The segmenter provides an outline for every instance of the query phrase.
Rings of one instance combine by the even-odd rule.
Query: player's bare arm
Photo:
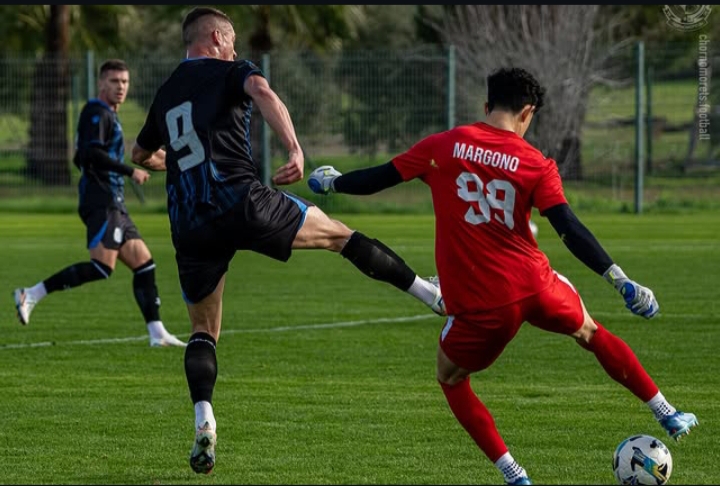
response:
[[[288,162],[278,169],[272,180],[276,185],[287,185],[302,180],[304,173],[304,157],[301,146],[297,138],[293,123],[286,106],[269,85],[266,79],[261,76],[250,75],[245,82],[244,90],[257,106],[266,122],[277,135],[288,152]]]
[[[159,149],[154,152],[144,149],[135,143],[132,149],[131,161],[132,160],[134,164],[141,166],[149,170],[156,171],[166,171],[166,166],[165,161],[166,157],[166,153],[164,149]]]

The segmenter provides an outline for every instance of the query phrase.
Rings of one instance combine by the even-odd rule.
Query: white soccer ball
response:
[[[538,227],[531,219],[529,222],[529,226],[532,234],[534,237],[537,237],[538,233]]]
[[[663,442],[656,438],[648,435],[636,435],[628,438],[619,444],[614,453],[613,462],[613,473],[619,485],[665,485],[672,474],[673,462],[670,452]]]

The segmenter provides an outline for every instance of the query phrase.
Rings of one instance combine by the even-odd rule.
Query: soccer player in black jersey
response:
[[[271,88],[260,70],[250,61],[236,59],[234,26],[226,14],[213,8],[199,7],[186,14],[181,31],[188,54],[157,92],[132,152],[132,162],[152,170],[166,170],[169,217],[181,285],[193,329],[185,353],[185,368],[190,394],[195,410],[196,436],[189,463],[196,473],[209,473],[215,465],[216,424],[211,403],[217,375],[216,345],[220,334],[223,289],[229,264],[237,250],[250,250],[280,261],[287,261],[294,249],[322,249],[338,252],[369,277],[386,282],[419,299],[440,315],[446,314],[439,287],[430,281],[419,277],[400,257],[379,241],[366,236],[329,217],[316,206],[294,195],[262,184],[252,157],[249,132],[253,102],[288,152],[288,162],[277,170],[272,180],[275,185],[293,184],[303,178],[304,162],[303,153],[286,106]]]
[[[77,130],[74,164],[80,169],[78,212],[87,229],[87,244],[90,260],[73,264],[31,287],[15,289],[14,295],[19,321],[27,326],[33,308],[48,294],[80,286],[86,283],[109,278],[113,272],[118,259],[133,272],[133,290],[136,301],[146,322],[151,346],[183,346],[187,345],[165,329],[159,314],[160,301],[155,281],[155,264],[151,254],[127,211],[124,196],[124,177],[129,177],[138,184],[144,184],[150,176],[147,171],[124,164],[124,138],[117,111],[126,98],[129,85],[129,71],[125,61],[110,58],[101,65],[98,80],[98,98],[88,100],[80,114]]]

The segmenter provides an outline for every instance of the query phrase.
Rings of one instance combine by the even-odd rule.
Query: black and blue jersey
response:
[[[75,163],[81,171],[79,183],[79,213],[84,214],[97,209],[116,208],[126,212],[124,192],[124,176],[132,174],[132,168],[124,163],[124,142],[122,128],[116,112],[100,99],[90,99],[81,111],[78,123],[75,144]],[[98,149],[104,151],[113,161],[124,165],[109,169],[102,161],[94,162],[97,158],[92,152]]]
[[[162,147],[166,149],[166,184],[169,216],[172,230],[176,233],[196,228],[231,210],[244,195],[249,183],[259,179],[258,170],[253,160],[250,142],[250,121],[253,100],[244,92],[244,83],[248,76],[255,74],[263,76],[261,70],[248,60],[227,61],[208,58],[184,59],[157,91],[144,125],[137,138],[137,145],[145,150],[154,151]]]

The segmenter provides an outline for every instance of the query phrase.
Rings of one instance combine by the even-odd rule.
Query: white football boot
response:
[[[17,288],[13,293],[17,311],[17,317],[22,325],[28,325],[30,315],[37,302],[32,297],[25,288]]]

